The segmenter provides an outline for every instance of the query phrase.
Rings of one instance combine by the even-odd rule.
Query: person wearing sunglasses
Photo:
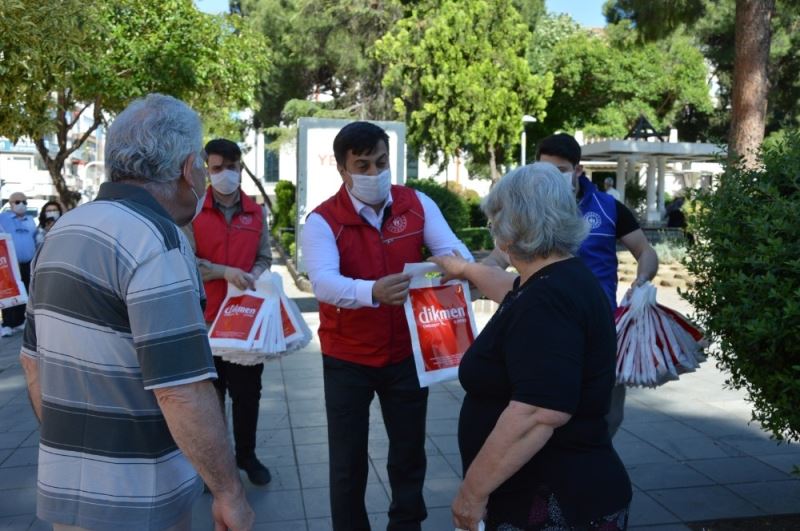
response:
[[[36,247],[35,237],[36,233],[36,225],[34,219],[27,214],[27,199],[24,193],[16,192],[9,197],[10,210],[2,213],[0,217],[0,225],[3,231],[11,235],[18,262],[21,277],[27,291],[29,286],[30,276],[30,264],[33,258]],[[24,328],[25,316],[25,304],[2,309],[2,328],[0,328],[0,336],[7,337]]]

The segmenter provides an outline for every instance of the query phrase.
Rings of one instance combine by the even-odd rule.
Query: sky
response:
[[[600,27],[605,26],[605,20],[602,13],[602,7],[605,0],[546,0],[546,4],[548,11],[561,13],[562,12],[569,14],[580,24],[589,27]],[[216,13],[228,11],[228,0],[196,0],[196,5],[203,11],[211,13]]]
[[[602,27],[606,25],[605,18],[602,11],[604,0],[547,0],[545,1],[548,12],[567,13],[580,24],[587,27]]]

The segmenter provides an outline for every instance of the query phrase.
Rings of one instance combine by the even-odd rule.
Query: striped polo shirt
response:
[[[202,492],[202,482],[173,439],[152,390],[216,378],[201,306],[204,295],[195,259],[186,237],[156,200],[142,187],[104,182],[97,199],[64,215],[49,233],[34,260],[22,354],[37,360],[42,394],[42,420],[39,451],[37,515],[46,521],[92,529],[138,530],[160,529],[176,524]]]

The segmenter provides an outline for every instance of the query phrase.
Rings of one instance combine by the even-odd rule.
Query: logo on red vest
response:
[[[408,223],[407,219],[405,215],[400,216],[392,219],[387,228],[388,231],[395,234],[399,234],[405,231]]]
[[[239,217],[239,221],[244,225],[248,225],[252,223],[254,218],[250,215],[248,214],[244,214]]]

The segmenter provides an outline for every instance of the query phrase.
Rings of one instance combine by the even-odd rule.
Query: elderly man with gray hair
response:
[[[198,472],[213,494],[212,512],[217,529],[246,530],[252,527],[254,515],[246,500],[211,379],[216,377],[202,312],[203,290],[192,249],[178,226],[188,224],[201,208],[206,178],[201,153],[201,122],[196,113],[182,102],[169,96],[154,94],[135,101],[116,118],[109,129],[105,152],[107,178],[95,201],[68,212],[50,232],[34,262],[21,359],[33,408],[41,424],[39,455],[37,515],[58,530],[88,529],[143,530],[190,530],[192,505],[204,488]]]
[[[488,265],[469,263],[455,256],[430,258],[444,269],[447,277],[470,280],[486,295],[501,303],[498,310],[463,357],[458,376],[466,392],[461,411],[458,437],[465,477],[452,507],[455,527],[475,531],[484,518],[487,530],[536,529],[625,529],[632,492],[628,475],[611,443],[606,421],[615,379],[616,335],[610,306],[598,280],[576,254],[589,228],[579,213],[572,190],[557,168],[549,163],[541,162],[512,171],[497,183],[483,204],[497,246],[507,254],[518,275]]]

